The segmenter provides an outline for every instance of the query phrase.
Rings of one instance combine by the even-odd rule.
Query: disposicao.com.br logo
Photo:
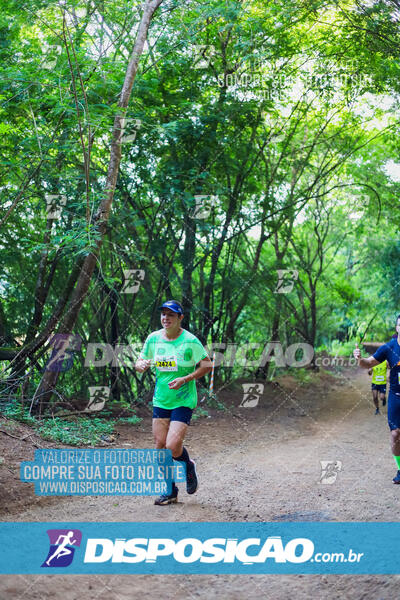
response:
[[[178,563],[233,563],[237,561],[245,565],[252,565],[258,563],[265,563],[269,558],[276,563],[304,563],[308,561],[315,562],[358,562],[362,555],[354,552],[350,549],[347,556],[343,553],[316,553],[314,559],[314,543],[308,538],[294,538],[284,544],[280,536],[270,536],[263,540],[259,538],[247,538],[242,540],[226,538],[211,538],[203,540],[196,538],[184,538],[177,541],[169,538],[119,538],[114,540],[106,538],[91,538],[87,541],[84,559],[84,563],[104,563],[110,561],[114,563],[156,563],[161,558],[169,557]]]
[[[353,538],[350,526],[346,526],[346,541],[336,537],[334,528],[329,529],[327,524],[303,524],[300,528],[289,523],[283,528],[289,530],[281,532],[274,524],[259,523],[219,524],[205,523],[125,523],[121,524],[109,523],[77,523],[72,525],[60,524],[63,529],[46,529],[50,544],[46,557],[39,567],[41,572],[54,573],[57,567],[65,568],[70,573],[249,573],[348,572],[357,572],[365,568],[365,555],[352,549]],[[314,533],[305,531],[312,526]],[[318,530],[325,530],[322,536]]]

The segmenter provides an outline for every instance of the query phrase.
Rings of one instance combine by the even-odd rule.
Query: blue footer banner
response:
[[[208,522],[204,523],[178,522],[97,523],[91,522],[63,523],[4,522],[0,524],[0,574],[184,574],[395,574],[400,573],[400,523],[375,522],[311,523]]]

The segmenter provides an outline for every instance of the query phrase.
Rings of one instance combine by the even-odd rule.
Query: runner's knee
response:
[[[397,443],[400,442],[400,429],[393,429],[395,430],[391,430],[391,434],[392,440],[393,443]]]
[[[166,449],[165,440],[161,440],[155,439],[155,448],[158,449]]]
[[[180,456],[182,453],[182,448],[183,440],[177,436],[173,436],[175,437],[172,439],[171,438],[167,440],[166,447],[167,449],[171,450],[171,452],[173,457]]]
[[[159,429],[155,431],[153,429],[153,435],[156,449],[164,449],[166,446],[166,442],[168,431],[168,430],[164,431],[163,429]]]

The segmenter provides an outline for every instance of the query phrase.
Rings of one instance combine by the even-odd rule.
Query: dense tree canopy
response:
[[[219,343],[228,355],[234,345],[247,345],[247,356],[257,357],[268,342],[280,342],[284,349],[294,343],[307,343],[316,351],[355,339],[389,339],[399,310],[398,293],[400,248],[398,236],[399,84],[400,7],[396,1],[292,2],[256,0],[164,1],[154,2],[99,0],[52,2],[3,0],[0,21],[1,100],[0,307],[0,358],[2,362],[2,399],[4,403],[28,400],[44,411],[59,398],[89,398],[89,386],[110,386],[112,399],[134,403],[151,383],[151,374],[142,379],[133,370],[133,360],[145,336],[159,325],[157,308],[167,297],[181,300],[185,309],[185,325],[211,347]],[[48,367],[56,333],[75,336],[67,362],[50,378]],[[242,375],[270,377],[269,363],[259,366],[233,361],[232,368],[221,368],[217,377],[225,382]],[[148,38],[139,54],[140,36]]]

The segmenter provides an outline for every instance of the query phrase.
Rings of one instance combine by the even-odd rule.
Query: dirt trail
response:
[[[386,412],[376,417],[370,400],[369,379],[364,373],[347,372],[329,390],[324,383],[309,390],[289,378],[281,381],[281,387],[261,400],[256,408],[234,408],[232,416],[198,420],[190,430],[188,446],[197,462],[201,487],[194,497],[187,496],[181,483],[180,503],[165,507],[154,507],[149,497],[118,498],[114,497],[49,499],[41,498],[18,515],[3,515],[3,520],[40,521],[345,521],[397,521],[400,487],[390,483],[396,469],[390,451]],[[230,576],[85,576],[0,576],[0,599],[61,598],[65,600],[108,600],[204,598],[257,599],[315,598],[390,599],[398,597],[399,576],[248,576],[244,575]],[[152,442],[148,425],[121,436],[117,447],[151,447]],[[320,484],[320,460],[341,461],[342,469],[333,485]]]

